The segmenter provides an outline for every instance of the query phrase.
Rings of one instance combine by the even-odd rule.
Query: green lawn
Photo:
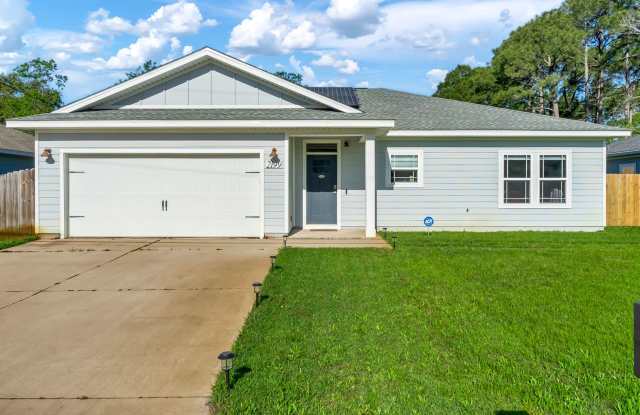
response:
[[[25,243],[26,243],[34,240],[38,238],[34,235],[26,235],[4,234],[0,234],[0,250],[8,248]]]
[[[269,297],[251,314],[233,349],[237,354],[233,391],[227,395],[222,376],[213,389],[212,403],[221,413],[320,414],[500,413],[505,410],[533,414],[640,414],[640,380],[633,377],[632,304],[640,298],[640,229],[612,229],[598,233],[462,233],[400,234],[397,250],[283,249],[278,257],[278,267],[265,281],[264,294]]]

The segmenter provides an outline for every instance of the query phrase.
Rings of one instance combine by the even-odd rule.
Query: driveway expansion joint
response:
[[[64,282],[68,281],[81,275],[86,272],[98,269],[103,266],[116,261],[132,253],[143,249],[156,243],[162,239],[156,239],[135,248],[127,251],[122,254],[115,257],[107,261],[94,266],[87,269],[74,274],[60,281],[55,282],[49,286],[34,292],[30,295],[24,298],[18,300],[11,303],[0,306],[0,312],[14,305],[22,302],[29,299],[58,285]]]

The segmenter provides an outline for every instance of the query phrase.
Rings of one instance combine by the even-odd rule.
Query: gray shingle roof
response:
[[[636,154],[640,154],[640,136],[635,136],[623,140],[619,140],[613,142],[607,146],[607,156],[618,156]]]
[[[298,109],[125,109],[85,111],[72,113],[44,114],[20,118],[20,120],[45,121],[84,120],[271,120],[316,120],[375,119],[396,121],[395,130],[480,130],[551,131],[625,131],[617,128],[568,119],[559,119],[547,116],[500,108],[396,91],[387,89],[371,89],[357,88],[356,92],[362,113],[350,114],[331,110],[309,109],[304,108]]]
[[[1,125],[0,126],[0,153],[5,152],[3,151],[28,153],[33,154],[34,150],[34,136],[30,134],[25,133],[12,129],[8,129]]]

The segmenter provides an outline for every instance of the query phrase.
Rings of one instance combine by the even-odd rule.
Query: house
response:
[[[34,136],[16,130],[8,129],[0,124],[0,175],[19,170],[30,169],[34,167]]]
[[[627,139],[615,141],[611,143],[607,146],[607,173],[612,174],[635,174],[640,173],[640,136],[635,136]]]
[[[132,236],[219,236],[262,237],[288,234],[293,228],[316,229],[363,228],[371,238],[377,229],[424,230],[426,216],[434,219],[433,230],[602,230],[605,224],[606,141],[629,135],[628,130],[382,89],[308,88],[290,82],[210,48],[204,48],[140,76],[80,99],[54,112],[9,120],[8,127],[35,131],[37,143],[37,220],[39,232],[69,237]]]

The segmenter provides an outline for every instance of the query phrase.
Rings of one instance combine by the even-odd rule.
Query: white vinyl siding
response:
[[[378,139],[376,144],[377,166],[385,165],[389,148],[422,149],[424,156],[424,184],[419,188],[394,188],[387,184],[384,169],[377,168],[377,228],[386,227],[402,230],[424,230],[423,219],[431,215],[435,220],[434,229],[453,230],[515,230],[524,229],[595,230],[603,228],[603,192],[604,188],[603,155],[603,141],[599,139],[507,139],[501,140],[463,139]],[[539,208],[499,209],[500,153],[507,150],[518,152],[543,152],[547,154],[564,154],[570,152],[572,160],[570,191],[572,199],[571,208],[557,210],[551,206],[543,206]]]
[[[266,161],[274,146],[280,154],[284,154],[285,138],[284,134],[262,134],[254,133],[239,134],[135,133],[46,133],[40,132],[38,154],[44,149],[51,148],[54,162],[51,164],[41,157],[37,157],[39,188],[38,192],[40,233],[60,233],[60,169],[59,162],[61,149],[80,149],[103,148],[123,149],[166,148],[233,148],[262,149]],[[264,218],[265,234],[282,234],[288,231],[285,221],[285,203],[286,187],[284,160],[279,169],[264,169]]]

